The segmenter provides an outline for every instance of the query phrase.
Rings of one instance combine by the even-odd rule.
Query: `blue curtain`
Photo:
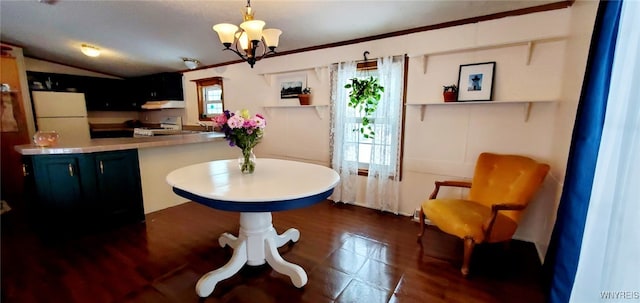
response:
[[[578,106],[562,194],[557,213],[557,217],[544,265],[545,276],[548,288],[548,301],[552,303],[569,302],[577,268],[586,218],[605,115],[620,14],[622,5],[621,1],[601,1],[597,12],[580,100]]]

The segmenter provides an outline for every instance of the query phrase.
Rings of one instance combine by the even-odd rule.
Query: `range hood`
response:
[[[148,101],[140,107],[143,109],[147,109],[151,110],[156,109],[180,108],[185,108],[185,102],[183,101],[168,100],[166,101]]]

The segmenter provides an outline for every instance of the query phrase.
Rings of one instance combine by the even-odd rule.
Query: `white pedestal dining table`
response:
[[[241,174],[237,160],[220,160],[196,164],[176,169],[167,175],[166,180],[177,195],[212,208],[240,213],[240,229],[237,237],[229,233],[223,233],[218,240],[221,247],[229,246],[234,249],[232,257],[225,265],[202,276],[196,284],[196,293],[201,297],[208,297],[213,291],[217,283],[234,275],[245,265],[258,266],[267,263],[276,271],[288,276],[295,287],[303,287],[308,279],[305,270],[298,265],[285,261],[280,255],[277,249],[290,241],[297,242],[301,234],[296,228],[291,228],[278,235],[272,224],[272,212],[306,207],[325,200],[331,195],[339,180],[339,175],[332,169],[319,165],[285,160],[257,158],[255,173],[249,174]]]

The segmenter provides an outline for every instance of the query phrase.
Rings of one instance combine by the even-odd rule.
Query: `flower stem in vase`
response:
[[[256,163],[256,157],[254,153],[252,148],[245,148],[243,149],[242,150],[242,155],[243,156],[238,159],[240,169],[243,174],[251,174],[254,172]]]

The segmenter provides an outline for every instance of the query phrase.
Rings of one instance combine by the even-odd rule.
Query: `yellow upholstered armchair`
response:
[[[464,240],[464,255],[461,271],[464,276],[468,275],[471,256],[475,244],[509,241],[516,230],[522,212],[541,185],[550,167],[524,156],[482,153],[477,161],[472,182],[450,181],[435,181],[435,188],[428,200],[423,202],[420,209],[420,219],[421,231],[417,238],[420,242],[425,228],[425,215],[436,226],[441,230]],[[440,186],[449,186],[469,188],[469,194],[467,199],[436,199]]]

